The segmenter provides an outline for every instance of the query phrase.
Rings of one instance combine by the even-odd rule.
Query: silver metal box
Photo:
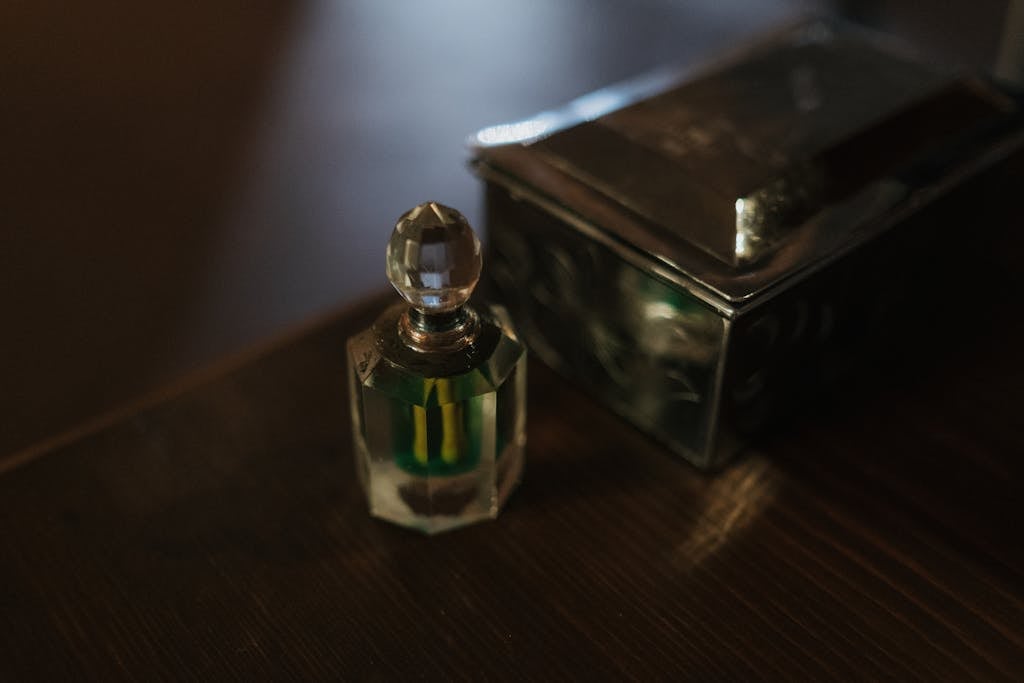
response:
[[[1020,101],[981,79],[928,66],[897,46],[859,30],[817,22],[796,27],[705,69],[660,74],[595,93],[528,120],[486,128],[472,138],[475,171],[486,181],[486,210],[493,283],[534,353],[701,469],[721,466],[752,435],[847,364],[873,332],[885,327],[965,255],[963,225],[951,236],[949,214],[965,202],[962,190],[982,184],[1022,149]]]

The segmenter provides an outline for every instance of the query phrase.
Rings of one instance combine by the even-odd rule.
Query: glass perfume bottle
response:
[[[432,534],[497,516],[522,474],[525,438],[526,353],[502,308],[473,306],[467,302],[479,278],[482,264],[480,242],[461,213],[431,201],[416,207],[399,218],[386,249],[386,274],[405,301],[387,308],[371,327],[348,341],[351,406],[357,470],[373,516]]]

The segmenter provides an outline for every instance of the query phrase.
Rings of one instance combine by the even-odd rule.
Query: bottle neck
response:
[[[424,332],[446,332],[456,327],[465,321],[467,314],[464,308],[460,306],[454,310],[440,313],[428,313],[416,308],[410,307],[407,312],[410,324],[418,330]]]
[[[429,313],[411,307],[402,314],[399,320],[399,335],[405,345],[419,352],[450,352],[462,349],[473,343],[479,330],[479,320],[475,311],[466,304],[451,311],[440,313]]]

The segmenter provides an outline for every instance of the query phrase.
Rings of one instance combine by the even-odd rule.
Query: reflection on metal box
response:
[[[771,421],[792,398],[805,395],[855,353],[869,331],[885,328],[927,280],[960,258],[963,240],[942,234],[961,189],[979,183],[1022,148],[1020,102],[985,81],[925,65],[897,47],[856,29],[813,23],[793,28],[724,62],[696,72],[662,74],[597,92],[529,120],[486,128],[472,138],[475,170],[486,181],[487,227],[490,238],[492,280],[535,353],[700,468],[715,468],[735,454],[746,436]]]

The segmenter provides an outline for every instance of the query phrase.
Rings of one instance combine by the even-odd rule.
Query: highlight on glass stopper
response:
[[[405,213],[398,221],[388,243],[386,253],[386,273],[390,282],[405,300],[425,314],[445,313],[457,309],[467,301],[479,278],[482,265],[481,244],[465,217],[456,210],[434,202],[426,202]]]

